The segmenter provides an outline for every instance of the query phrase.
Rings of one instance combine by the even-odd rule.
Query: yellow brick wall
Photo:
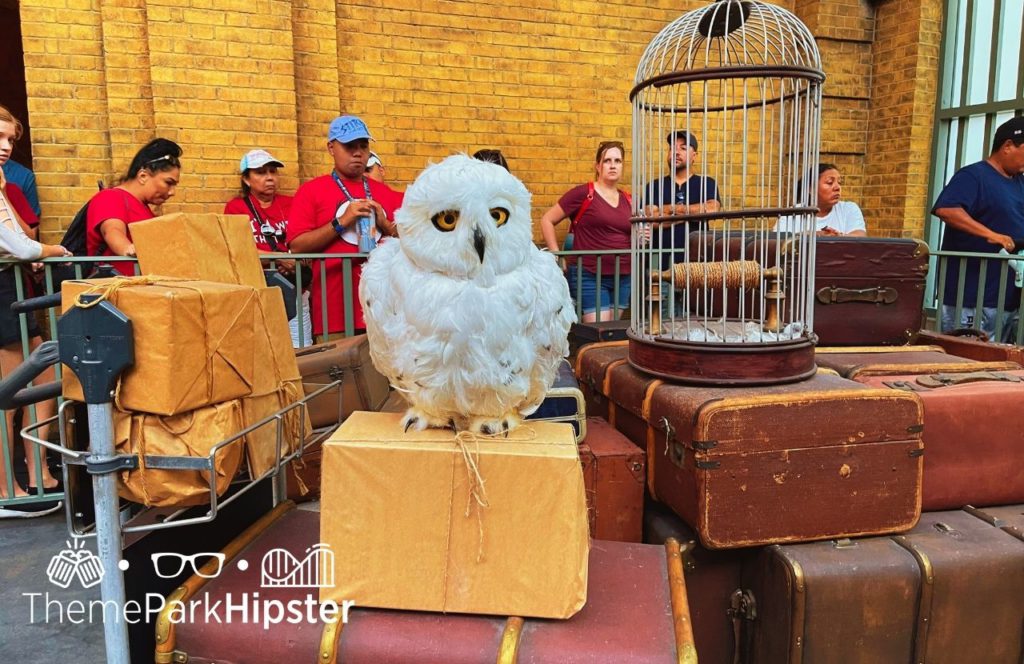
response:
[[[422,0],[412,9],[369,0],[63,0],[56,10],[51,0],[22,0],[21,6],[34,153],[48,239],[54,239],[102,178],[110,184],[146,139],[161,135],[178,141],[185,150],[181,191],[162,211],[217,210],[238,188],[237,160],[247,149],[264,146],[286,162],[284,190],[329,169],[325,135],[327,122],[339,113],[355,113],[367,120],[394,185],[404,188],[426,164],[458,151],[500,147],[534,196],[534,220],[568,188],[592,176],[593,151],[601,139],[622,139],[629,146],[631,117],[628,96],[641,52],[659,30],[686,11],[703,5],[703,0],[658,0],[640,5],[628,0],[527,0],[523,2]],[[914,141],[930,140],[930,101],[915,85],[927,72],[929,47],[920,46],[909,56],[904,42],[931,37],[930,7],[937,1],[797,0],[778,3],[799,14],[818,39],[828,79],[824,90],[822,159],[838,162],[846,173],[849,197],[863,202],[871,230],[891,233],[918,232],[912,212],[924,204],[895,198],[916,196],[927,183],[907,157]],[[913,122],[903,120],[895,89],[909,95]],[[903,170],[879,180],[879,164]],[[905,140],[887,126],[888,118],[904,127]]]
[[[942,8],[942,0],[888,0],[878,5],[876,38],[872,48],[873,84],[868,135],[870,147],[866,161],[867,180],[865,210],[880,221],[879,232],[886,235],[922,238],[928,203],[928,186],[936,96],[938,61]]]

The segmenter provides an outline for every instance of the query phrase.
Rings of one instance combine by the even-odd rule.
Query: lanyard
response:
[[[356,199],[350,193],[338,175],[336,171],[332,171],[332,176],[334,180],[346,197],[348,201],[352,201]],[[365,174],[363,177],[363,186],[366,199],[372,201],[372,195]]]

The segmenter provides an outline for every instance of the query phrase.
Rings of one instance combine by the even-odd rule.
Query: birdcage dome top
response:
[[[645,88],[710,78],[741,78],[753,75],[789,75],[822,81],[820,55],[813,36],[801,20],[788,11],[775,5],[748,0],[716,0],[705,7],[686,13],[665,27],[648,45],[637,67],[632,97]]]

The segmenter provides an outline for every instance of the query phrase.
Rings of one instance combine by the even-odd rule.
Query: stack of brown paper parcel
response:
[[[62,289],[62,310],[74,307],[79,295],[91,291],[101,294],[132,321],[136,363],[124,372],[114,392],[114,425],[116,451],[127,454],[206,457],[216,443],[233,436],[243,428],[243,397],[251,394],[256,377],[252,348],[257,334],[258,293],[250,287],[210,282],[155,277],[121,278],[65,282]],[[202,504],[209,501],[209,474],[196,471],[170,471],[145,468],[144,457],[141,468],[121,473],[119,491],[123,497],[150,506],[178,506]],[[244,439],[223,447],[214,458],[217,493],[223,493],[239,469]],[[74,373],[65,366],[62,376],[65,397],[83,401],[82,387]]]
[[[162,274],[249,286],[257,289],[257,305],[254,322],[256,331],[251,349],[254,356],[254,382],[251,393],[242,401],[243,425],[249,427],[302,398],[301,378],[295,358],[281,291],[276,288],[267,288],[258,252],[254,243],[249,219],[243,215],[176,213],[133,224],[132,235],[143,274]],[[271,421],[247,435],[246,453],[251,477],[261,476],[275,465],[277,450],[277,422]],[[302,407],[288,410],[282,424],[281,456],[286,455],[297,448],[312,429]]]
[[[583,477],[572,426],[534,421],[515,430],[508,438],[469,439],[446,429],[403,433],[400,414],[356,412],[324,444],[322,462],[321,541],[333,551],[333,586],[321,583],[320,602],[350,600],[361,606],[397,609],[566,619],[575,614],[586,602],[589,541]]]

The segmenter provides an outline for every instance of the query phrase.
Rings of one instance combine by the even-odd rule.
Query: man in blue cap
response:
[[[367,250],[377,240],[396,235],[394,212],[402,204],[402,195],[385,184],[369,178],[366,173],[371,136],[365,123],[356,116],[341,116],[332,121],[329,127],[327,149],[335,165],[330,174],[320,176],[302,185],[295,194],[287,229],[288,243],[293,253],[356,253]],[[344,304],[347,298],[353,307],[355,331],[365,329],[362,310],[357,297],[362,260],[353,264],[351,292],[344,292],[342,259],[326,259],[326,284],[322,283],[318,261],[314,263],[311,296],[313,331],[320,341],[345,333]],[[322,302],[326,292],[327,315],[325,320]]]

